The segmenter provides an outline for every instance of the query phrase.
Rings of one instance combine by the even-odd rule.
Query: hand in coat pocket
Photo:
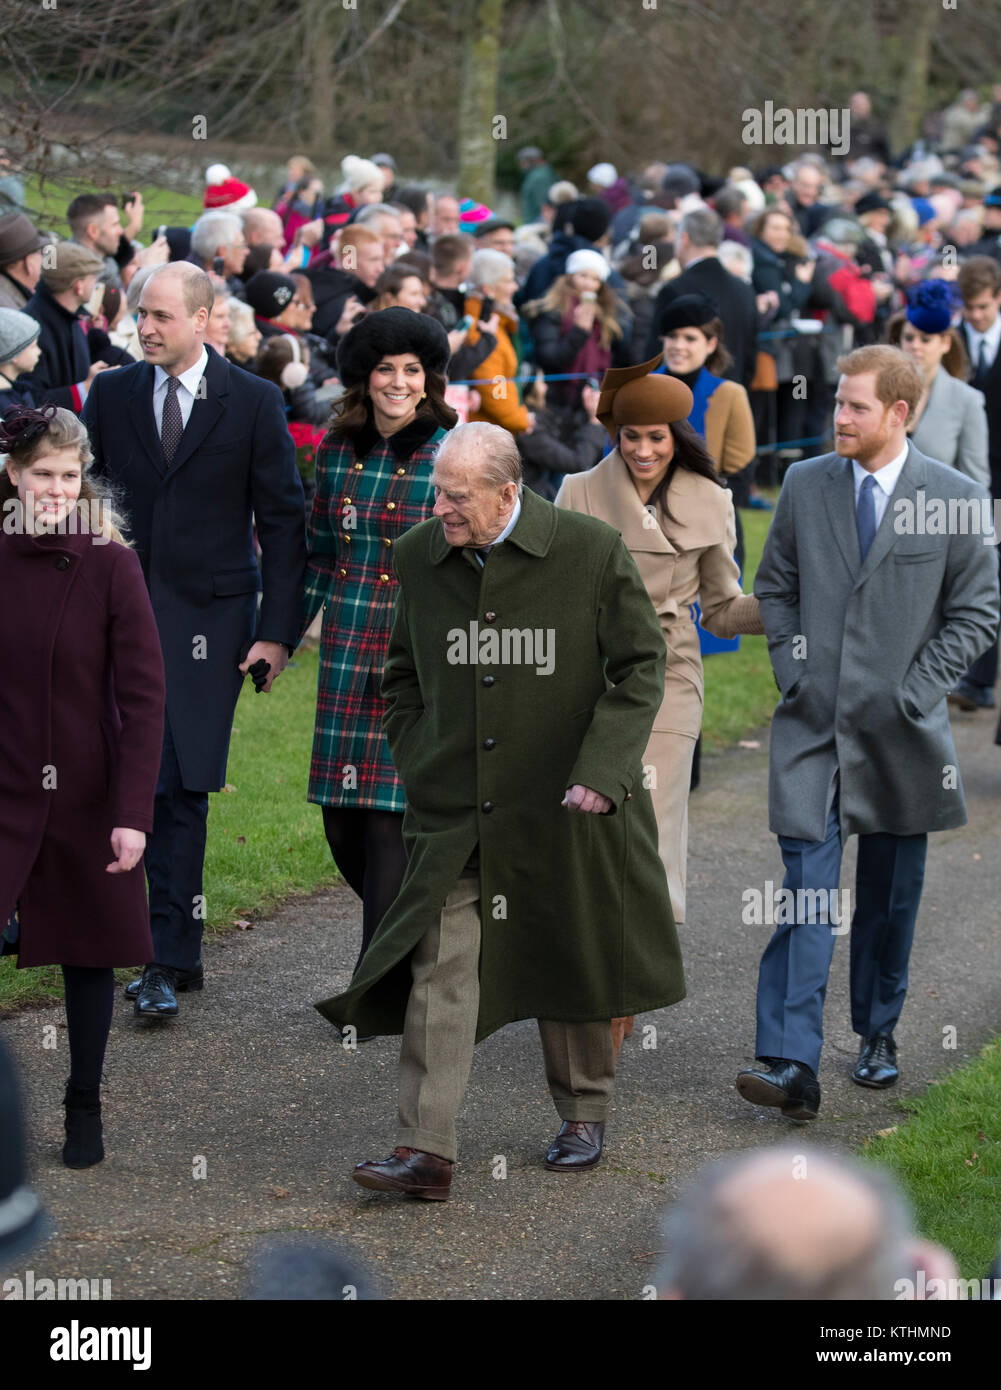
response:
[[[114,862],[108,865],[106,871],[114,874],[131,872],[142,859],[146,842],[146,836],[144,832],[122,827],[117,827],[112,830],[111,839],[112,850],[116,858]]]

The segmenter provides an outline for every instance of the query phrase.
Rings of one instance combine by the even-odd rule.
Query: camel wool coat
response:
[[[668,504],[674,520],[661,513],[655,516],[641,501],[625,463],[616,448],[591,470],[565,478],[554,505],[599,518],[618,530],[634,561],[658,616],[668,652],[663,698],[653,724],[654,732],[674,732],[694,738],[700,733],[703,704],[703,669],[693,605],[700,602],[702,627],[721,639],[741,633],[763,633],[756,599],[742,592],[734,558],[735,520],[731,493],[710,479],[679,467],[669,487]]]
[[[368,1033],[401,1033],[411,985],[411,953],[434,923],[472,852],[478,845],[482,930],[478,1040],[517,1018],[589,1023],[677,1003],[685,994],[680,954],[649,791],[643,787],[642,757],[663,690],[664,646],[654,610],[621,537],[601,521],[560,510],[526,489],[516,527],[481,566],[474,552],[450,547],[435,517],[411,529],[392,549],[400,588],[383,681],[388,741],[408,799],[403,828],[410,858],[400,895],[386,914],[346,993],[315,1006],[332,1022]],[[607,814],[569,812],[560,802],[574,783],[595,789],[613,802]],[[473,623],[476,642],[463,643]]]
[[[143,862],[124,875],[105,872],[114,857],[109,836],[116,826],[150,833],[163,736],[164,676],[160,643],[138,556],[126,547],[85,534],[36,536],[0,534],[0,647],[8,656],[8,670],[0,686],[0,925],[6,922],[17,905],[20,932],[18,965],[129,966],[153,958]]]

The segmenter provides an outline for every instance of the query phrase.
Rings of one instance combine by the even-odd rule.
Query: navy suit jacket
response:
[[[186,789],[212,792],[223,786],[233,716],[243,677],[238,667],[255,638],[296,646],[306,555],[304,496],[279,388],[229,363],[209,346],[203,397],[196,399],[169,469],[160,442],[153,410],[154,367],[144,362],[100,374],[92,383],[83,412],[95,458],[94,471],[115,489],[146,578],[163,648],[167,688],[167,715]],[[263,557],[259,569],[253,545],[254,524]]]
[[[991,491],[994,498],[1001,498],[1001,349],[998,350],[983,382],[970,381],[985,397],[988,425],[988,444],[991,475]],[[967,326],[964,321],[959,328],[959,333],[968,356],[973,363],[974,371],[976,367]]]

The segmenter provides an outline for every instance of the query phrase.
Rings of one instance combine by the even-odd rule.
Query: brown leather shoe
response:
[[[603,1141],[604,1122],[564,1122],[546,1155],[545,1167],[551,1171],[576,1171],[593,1167],[600,1161]]]
[[[436,1155],[405,1147],[397,1147],[389,1158],[381,1161],[366,1161],[355,1166],[352,1177],[360,1185],[368,1189],[386,1192],[398,1192],[408,1196],[431,1201],[445,1201],[449,1199],[453,1162]]]

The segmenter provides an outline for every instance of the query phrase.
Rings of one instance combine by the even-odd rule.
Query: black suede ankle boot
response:
[[[83,1169],[95,1165],[104,1159],[101,1116],[100,1087],[84,1088],[77,1087],[70,1080],[67,1084],[64,1102],[66,1141],[62,1153],[64,1165],[76,1169]]]

